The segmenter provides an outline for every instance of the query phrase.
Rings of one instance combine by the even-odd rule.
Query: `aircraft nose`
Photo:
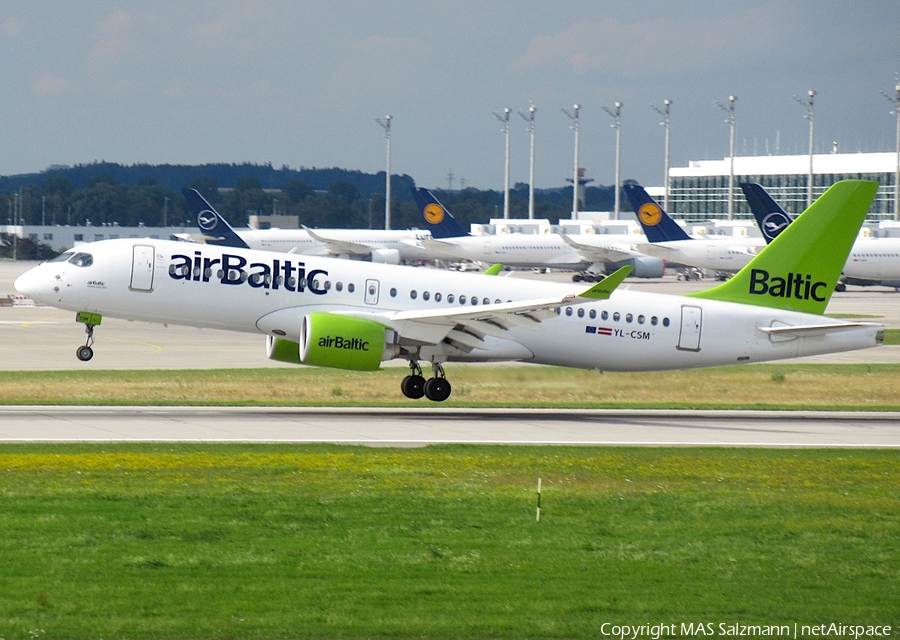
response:
[[[40,300],[41,294],[49,288],[46,284],[46,275],[38,266],[26,272],[17,278],[14,283],[15,289],[20,293],[36,300]]]

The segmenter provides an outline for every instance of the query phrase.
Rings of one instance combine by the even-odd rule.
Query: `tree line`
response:
[[[195,226],[180,189],[160,182],[148,170],[131,175],[133,185],[120,180],[129,177],[121,172],[103,172],[116,165],[102,164],[94,166],[95,174],[84,178],[85,167],[78,167],[70,172],[54,170],[28,177],[0,178],[0,219],[7,224],[41,225]],[[384,228],[384,172],[378,187],[377,175],[335,169],[306,171],[317,179],[309,181],[300,177],[302,171],[278,174],[288,179],[280,181],[277,188],[265,187],[257,172],[249,170],[259,165],[236,165],[246,171],[232,182],[222,186],[213,171],[204,173],[191,166],[181,176],[190,178],[182,186],[196,189],[235,227],[247,226],[250,214],[274,214],[298,216],[300,223],[313,228]],[[435,195],[464,227],[503,216],[503,192],[468,188],[463,190],[434,190]],[[411,189],[416,184],[407,176],[392,176],[391,226],[398,229],[422,227],[420,215],[411,196]],[[554,221],[571,216],[571,187],[536,190],[536,217]],[[587,188],[585,208],[589,210],[610,210],[613,205],[613,188],[600,186]],[[519,183],[510,191],[511,218],[527,218],[528,184]],[[326,171],[327,188],[322,188],[321,172]],[[270,167],[262,166],[263,172],[272,181]],[[164,173],[167,183],[177,179],[168,173]]]

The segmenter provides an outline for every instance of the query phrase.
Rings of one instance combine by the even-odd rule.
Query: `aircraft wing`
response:
[[[445,256],[451,258],[462,258],[460,249],[455,243],[442,241],[443,240],[425,238],[420,241],[420,246],[425,249]]]
[[[480,348],[486,335],[508,339],[507,331],[515,327],[535,329],[542,320],[556,316],[555,308],[599,300],[607,299],[632,270],[632,266],[625,266],[581,293],[558,297],[535,299],[523,301],[487,304],[456,309],[439,309],[423,311],[402,311],[377,315],[378,319],[389,325],[405,339],[430,344],[438,344],[446,339],[466,350]]]
[[[587,261],[592,262],[620,262],[636,257],[637,253],[606,247],[601,247],[589,245],[577,242],[565,233],[559,233],[558,234],[564,242],[578,252]]]
[[[302,228],[307,232],[312,239],[326,246],[331,253],[337,255],[347,255],[359,257],[368,257],[373,252],[374,248],[364,244],[345,241],[327,238],[316,233],[304,225]]]
[[[663,244],[657,243],[646,243],[635,246],[637,250],[648,255],[667,259],[673,255],[680,253],[680,249]]]

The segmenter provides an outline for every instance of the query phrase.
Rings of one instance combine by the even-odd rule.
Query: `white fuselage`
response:
[[[488,313],[491,304],[582,293],[579,285],[423,269],[156,240],[119,239],[78,246],[77,252],[90,258],[46,262],[23,275],[16,283],[17,289],[41,303],[74,311],[85,311],[123,319],[241,331],[298,340],[302,318],[313,310],[369,318],[392,327],[392,313],[482,308]],[[487,336],[483,346],[464,354],[437,342],[433,351],[441,361],[485,361],[506,359],[601,370],[636,371],[688,368],[765,361],[876,346],[877,326],[799,337],[771,337],[760,328],[820,324],[823,317],[756,306],[677,296],[618,290],[607,300],[562,306],[557,314],[539,323],[519,322],[500,336]]]
[[[512,233],[492,235],[458,237],[424,242],[426,247],[441,252],[448,257],[486,263],[501,263],[506,266],[524,268],[545,268],[586,270],[601,261],[567,244],[558,234],[536,234]],[[598,249],[611,249],[615,251],[630,254],[633,259],[645,255],[634,249],[635,243],[646,240],[642,236],[610,235],[585,235],[570,236],[579,244]]]
[[[431,260],[442,257],[425,249],[419,243],[423,240],[432,238],[430,232],[418,230],[321,229],[313,231],[323,239],[358,245],[361,253],[369,249],[378,249],[398,252],[399,259],[405,261]],[[305,229],[251,229],[235,231],[247,244],[251,249],[308,255],[335,256],[344,254],[339,249],[313,238]]]

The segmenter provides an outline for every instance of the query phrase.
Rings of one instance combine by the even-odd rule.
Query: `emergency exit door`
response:
[[[702,323],[702,309],[699,307],[686,305],[682,307],[680,333],[677,347],[679,350],[700,351],[700,342]]]

